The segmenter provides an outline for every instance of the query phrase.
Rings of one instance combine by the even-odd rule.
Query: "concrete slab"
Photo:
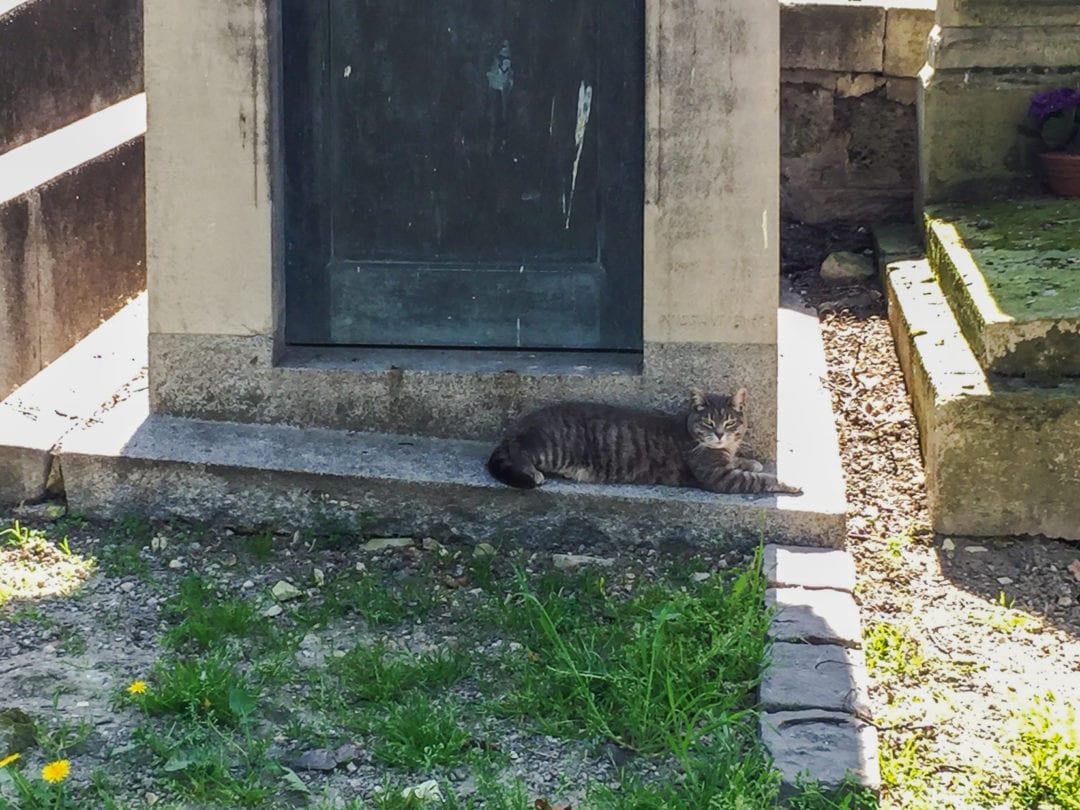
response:
[[[782,772],[782,795],[794,793],[800,775],[809,775],[827,788],[838,788],[849,773],[858,785],[874,790],[880,787],[877,735],[873,726],[848,714],[821,710],[762,713],[760,723],[762,740],[772,755],[776,767]]]
[[[765,547],[762,566],[768,587],[800,587],[810,589],[831,589],[852,593],[855,585],[855,564],[850,554],[841,550],[787,547],[770,544]]]
[[[146,295],[142,294],[0,403],[0,504],[12,504],[44,497],[53,450],[65,435],[99,417],[112,406],[115,400],[145,386],[147,314]]]
[[[748,548],[762,537],[790,537],[794,542],[828,544],[836,543],[835,521],[780,501],[799,500],[792,496],[716,496],[696,490],[551,482],[538,490],[523,492],[501,486],[487,475],[485,462],[490,443],[283,426],[215,422],[149,415],[145,399],[125,401],[101,423],[64,440],[60,456],[70,509],[84,514],[109,518],[135,513],[157,517],[176,516],[246,527],[265,525],[298,526],[322,520],[344,521],[381,534],[421,534],[441,538],[464,536],[477,540],[538,544],[553,535],[586,543],[601,538],[622,544],[681,542]]]
[[[1080,540],[1080,457],[1073,449],[1080,445],[1080,381],[1059,381],[1056,385],[1035,386],[1017,378],[987,377],[964,337],[944,293],[926,261],[898,262],[886,268],[890,323],[920,433],[931,522],[936,532],[980,536],[1040,534],[1063,539]]]
[[[1040,199],[933,206],[927,214],[928,258],[967,339],[984,369],[993,373],[1058,377],[1080,375],[1080,226],[1080,200]]]
[[[758,697],[764,711],[818,709],[849,713],[867,719],[871,715],[865,659],[863,651],[840,646],[778,642],[771,646],[771,659],[763,675]]]
[[[861,632],[858,609],[850,593],[826,589],[771,588],[766,591],[766,605],[776,610],[768,633],[775,641],[815,644],[829,644],[852,648],[861,646]]]

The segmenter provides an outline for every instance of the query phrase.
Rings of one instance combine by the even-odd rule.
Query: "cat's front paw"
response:
[[[774,492],[786,494],[800,495],[804,492],[800,487],[794,486],[778,480],[775,487]]]

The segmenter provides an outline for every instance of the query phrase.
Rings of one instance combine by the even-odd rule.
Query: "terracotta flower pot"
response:
[[[1076,154],[1061,152],[1046,152],[1038,155],[1047,182],[1052,191],[1061,197],[1080,197],[1080,154]]]

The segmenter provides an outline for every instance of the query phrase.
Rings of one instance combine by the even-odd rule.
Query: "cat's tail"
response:
[[[544,482],[544,476],[520,449],[516,442],[505,440],[493,450],[488,460],[487,467],[492,476],[501,482],[512,487],[528,489],[535,488]]]

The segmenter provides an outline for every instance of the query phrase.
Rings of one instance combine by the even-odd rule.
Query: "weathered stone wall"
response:
[[[862,222],[911,219],[917,178],[916,107],[917,74],[925,62],[928,36],[934,23],[934,0],[894,0],[876,3],[835,1],[831,2],[787,2],[781,6],[781,186],[783,218],[810,223],[843,220]]]
[[[1036,194],[1044,191],[1036,155],[1042,148],[1036,140],[1019,134],[1018,126],[1026,116],[1033,94],[1063,86],[1080,86],[1080,2],[1073,0],[939,0],[935,26],[929,43],[927,68],[921,72],[918,97],[920,131],[927,135],[920,140],[920,189],[925,203],[992,198],[999,195]]]
[[[0,18],[0,154],[142,91],[142,0],[30,0]]]
[[[142,87],[142,0],[27,0],[0,10],[0,336],[0,400],[40,371],[115,312],[130,297],[145,287],[143,140],[146,113],[139,94]]]

